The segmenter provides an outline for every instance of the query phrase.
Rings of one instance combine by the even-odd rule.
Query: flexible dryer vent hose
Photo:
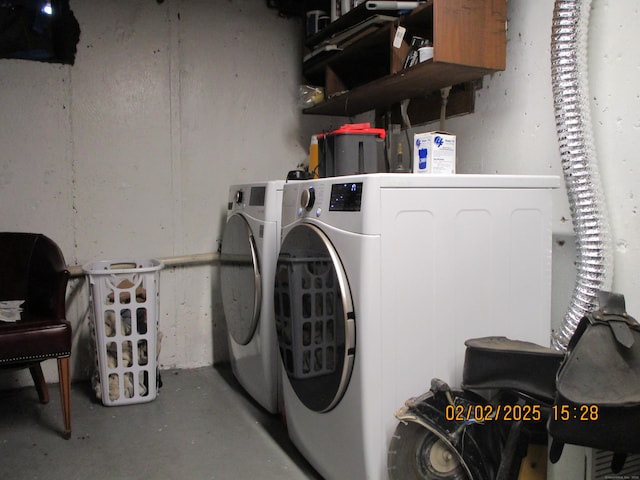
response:
[[[562,166],[576,239],[577,259],[577,270],[576,283],[568,309],[560,327],[552,336],[552,344],[555,349],[564,350],[582,317],[597,307],[597,295],[600,290],[610,290],[613,268],[611,238],[603,192],[596,162],[590,114],[587,74],[587,37],[591,0],[555,0],[552,27],[551,54],[552,81],[557,133],[559,142]]]

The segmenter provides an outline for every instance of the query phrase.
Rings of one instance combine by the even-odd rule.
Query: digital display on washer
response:
[[[251,187],[249,203],[250,206],[264,206],[265,202],[266,187],[261,186],[259,187]]]
[[[332,211],[340,211],[351,212],[360,211],[361,207],[362,194],[363,186],[362,182],[355,183],[351,182],[346,183],[341,183],[333,184],[331,188],[331,194],[329,210]]]

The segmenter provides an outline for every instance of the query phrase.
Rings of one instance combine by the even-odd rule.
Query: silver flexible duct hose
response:
[[[552,80],[557,132],[560,148],[562,166],[576,239],[577,257],[577,274],[576,283],[569,307],[561,326],[552,336],[552,344],[554,348],[564,351],[582,316],[596,308],[599,290],[610,290],[613,269],[611,239],[603,192],[596,160],[590,114],[587,74],[587,35],[591,0],[556,0],[552,25],[551,58]]]

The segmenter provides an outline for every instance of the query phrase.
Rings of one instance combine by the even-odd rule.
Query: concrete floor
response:
[[[61,437],[62,421],[58,385],[50,386],[50,404],[39,404],[35,388],[0,391],[0,478],[9,480],[36,479],[59,480],[121,480],[272,479],[321,479],[300,455],[288,439],[285,428],[279,417],[267,413],[248,397],[237,383],[228,366],[162,372],[163,385],[157,398],[150,403],[112,407],[105,407],[94,399],[88,383],[77,383],[72,386],[72,438],[66,441]]]

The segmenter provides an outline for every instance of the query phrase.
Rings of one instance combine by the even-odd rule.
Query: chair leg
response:
[[[49,402],[49,396],[48,389],[43,373],[40,362],[29,367],[29,370],[37,391],[39,399],[41,403],[45,404]]]
[[[57,358],[58,365],[59,381],[60,395],[63,414],[64,428],[64,432],[63,437],[68,440],[71,436],[71,421],[70,382],[70,357]]]

